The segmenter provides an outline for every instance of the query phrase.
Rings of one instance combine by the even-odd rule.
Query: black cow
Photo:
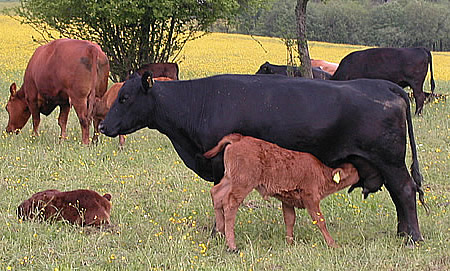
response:
[[[359,185],[375,191],[384,183],[395,204],[398,217],[398,233],[408,233],[414,241],[422,240],[417,218],[416,203],[416,192],[419,192],[419,198],[423,203],[423,194],[412,124],[408,96],[399,86],[384,80],[363,79],[339,82],[326,80],[312,80],[272,75],[220,75],[202,79],[183,81],[153,82],[147,73],[126,81],[100,128],[105,135],[114,137],[120,134],[128,134],[145,127],[156,129],[168,137],[184,163],[205,180],[218,184],[224,174],[223,153],[210,160],[203,157],[203,153],[215,146],[223,136],[232,133],[239,133],[263,139],[285,148],[312,153],[331,168],[348,161],[354,162],[364,183]],[[413,163],[411,167],[412,179],[405,164],[407,129],[411,146]]]
[[[260,66],[259,70],[255,73],[258,74],[276,74],[288,76],[288,72],[290,72],[295,77],[303,77],[298,67],[293,66],[279,65],[270,64],[269,62],[265,62],[264,64]],[[312,67],[313,78],[316,79],[322,79],[327,80],[331,78],[331,74],[328,73],[317,67]]]
[[[423,84],[428,71],[428,63],[430,66],[431,82],[431,91],[434,92],[435,84],[433,77],[432,64],[432,56],[429,50],[425,48],[373,48],[365,50],[353,52],[349,54],[341,60],[337,70],[331,78],[331,80],[350,80],[360,78],[383,79],[388,80],[397,84],[404,88],[408,86],[412,88],[416,103],[416,114],[421,114],[425,99],[425,95],[423,91]]]

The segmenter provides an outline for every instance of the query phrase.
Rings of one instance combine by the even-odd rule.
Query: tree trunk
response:
[[[297,28],[297,34],[298,34],[297,38],[298,50],[301,64],[300,69],[302,76],[306,78],[313,78],[311,64],[308,47],[306,35],[306,9],[308,0],[297,0],[296,10]]]

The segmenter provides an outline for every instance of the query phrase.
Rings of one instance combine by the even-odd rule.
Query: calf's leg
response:
[[[293,229],[295,222],[296,216],[294,207],[282,202],[282,208],[284,220],[286,227],[286,241],[289,245],[293,243]]]
[[[239,207],[245,198],[253,189],[253,187],[247,187],[243,186],[236,189],[238,191],[234,191],[231,187],[229,193],[225,194],[223,202],[224,206],[225,228],[225,234],[229,250],[234,252],[238,251],[235,242],[235,235],[234,230],[236,215]],[[246,184],[244,182],[240,184]]]
[[[320,209],[319,205],[320,201],[318,200],[304,200],[304,205],[307,210],[313,221],[313,224],[317,224],[318,227],[326,241],[328,245],[328,246],[336,248],[339,247],[329,233],[326,227],[326,225],[324,217]]]
[[[225,194],[229,193],[230,188],[229,181],[225,175],[224,177],[219,184],[215,185],[210,191],[213,203],[215,214],[215,227],[213,231],[213,235],[217,231],[221,232],[221,233],[225,234],[225,223],[224,212],[223,199]]]

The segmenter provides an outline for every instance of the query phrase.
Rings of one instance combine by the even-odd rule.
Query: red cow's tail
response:
[[[230,144],[235,143],[240,141],[243,136],[240,134],[235,133],[226,136],[221,139],[217,145],[210,150],[203,154],[204,156],[205,157],[209,159],[215,156],[224,149],[227,144]]]
[[[98,84],[98,75],[99,71],[98,62],[99,54],[98,50],[94,45],[90,45],[88,48],[88,52],[91,57],[91,61],[92,65],[91,72],[92,74],[90,90],[87,99],[87,117],[89,122],[91,122],[92,121],[95,104],[96,93],[96,89]]]

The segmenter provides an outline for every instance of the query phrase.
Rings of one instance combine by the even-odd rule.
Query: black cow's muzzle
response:
[[[102,120],[99,125],[99,131],[104,134],[106,133],[106,126],[105,128],[104,124]]]

